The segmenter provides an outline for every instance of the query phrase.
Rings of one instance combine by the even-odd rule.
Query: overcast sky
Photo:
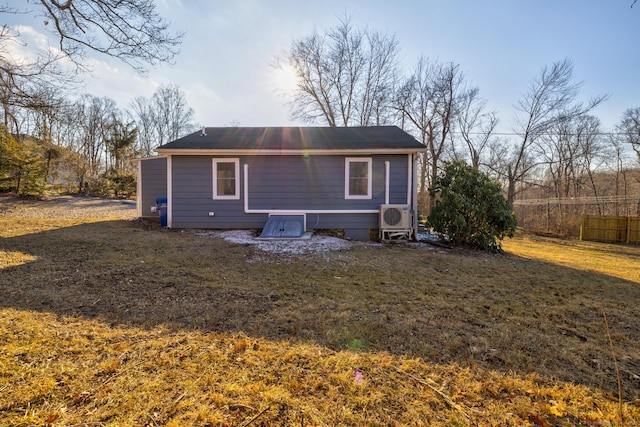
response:
[[[582,82],[582,99],[606,93],[611,98],[594,112],[602,120],[604,129],[609,130],[618,121],[625,109],[640,106],[640,2],[631,8],[632,0],[324,0],[158,0],[159,12],[170,21],[173,30],[186,32],[180,54],[172,66],[161,66],[151,70],[148,76],[142,77],[123,64],[111,59],[97,56],[93,58],[93,76],[87,77],[85,91],[94,95],[112,97],[121,108],[126,108],[135,96],[150,97],[159,85],[172,83],[181,86],[200,126],[224,126],[237,121],[242,126],[277,126],[304,125],[290,120],[287,100],[281,93],[292,85],[286,74],[278,72],[269,65],[290,46],[292,40],[335,26],[343,16],[350,16],[354,26],[367,27],[396,36],[401,50],[401,66],[408,74],[421,56],[459,64],[468,81],[477,86],[491,108],[498,110],[501,121],[499,131],[511,131],[514,106],[543,67],[565,58],[573,59],[576,81]],[[9,25],[19,25],[23,36],[33,41],[47,34],[43,20],[31,14],[10,17]],[[22,5],[23,0],[12,0],[8,2]]]

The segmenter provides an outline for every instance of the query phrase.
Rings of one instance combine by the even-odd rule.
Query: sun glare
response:
[[[286,95],[290,95],[294,91],[296,87],[297,79],[295,69],[291,66],[287,64],[282,64],[277,67],[272,69],[271,76],[271,81],[275,90],[280,94]]]

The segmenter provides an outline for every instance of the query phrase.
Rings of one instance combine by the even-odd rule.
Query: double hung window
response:
[[[240,199],[239,182],[239,159],[228,159],[213,159],[213,199],[226,200]]]
[[[372,182],[371,178],[372,172],[372,162],[371,158],[346,158],[345,163],[345,199],[371,199],[372,187]]]

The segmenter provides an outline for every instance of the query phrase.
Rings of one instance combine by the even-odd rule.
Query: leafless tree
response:
[[[588,186],[595,197],[599,197],[603,191],[598,187],[595,177],[597,173],[603,170],[606,163],[612,156],[613,152],[613,148],[609,142],[609,140],[602,135],[600,121],[597,117],[590,115],[586,115],[580,120],[576,129],[576,137],[581,147],[581,152],[582,156],[578,159],[582,172],[588,179]],[[597,209],[601,209],[600,204]]]
[[[427,154],[422,156],[420,160],[420,191],[426,192],[435,180],[439,171],[439,165],[442,157],[448,147],[453,145],[451,138],[452,130],[457,124],[462,99],[464,99],[464,78],[457,64],[451,63],[442,63],[421,58],[414,71],[404,82],[400,87],[397,93],[394,105],[398,112],[402,117],[402,121],[406,129],[412,128],[418,134],[418,138],[427,148]]]
[[[593,98],[586,104],[579,103],[577,99],[579,94],[580,84],[574,81],[572,60],[567,59],[554,63],[550,68],[544,67],[538,77],[533,80],[527,93],[522,96],[516,107],[519,113],[515,122],[515,133],[519,135],[519,140],[512,147],[504,173],[508,183],[507,198],[512,203],[518,190],[517,185],[524,182],[526,178],[539,163],[531,160],[530,152],[532,147],[557,124],[586,114],[606,99],[606,95]]]
[[[275,66],[280,67],[286,64],[294,68],[297,78],[297,85],[291,105],[291,117],[309,122],[323,121],[330,126],[365,126],[385,124],[389,120],[388,107],[394,89],[399,48],[396,38],[372,30],[355,28],[347,17],[336,27],[321,34],[317,32],[294,41],[284,57],[276,59]]]
[[[458,115],[458,127],[461,137],[467,148],[472,167],[477,170],[480,165],[481,156],[489,144],[499,121],[495,111],[485,111],[486,105],[486,101],[480,97],[478,88],[470,88],[461,99],[460,111]]]
[[[491,178],[501,183],[503,188],[507,188],[508,183],[504,171],[507,170],[508,162],[508,158],[511,151],[511,142],[508,137],[492,138],[488,143],[486,149],[487,152],[485,160],[485,171]]]
[[[193,122],[194,112],[192,108],[188,106],[185,93],[178,85],[172,84],[159,87],[152,96],[152,101],[156,114],[157,126],[164,131],[159,133],[158,144],[162,144],[176,139],[194,130],[195,126]]]
[[[623,116],[616,128],[616,132],[620,137],[623,143],[630,145],[633,150],[637,153],[639,162],[640,160],[640,107],[628,108],[623,114]]]
[[[194,121],[194,111],[187,103],[185,94],[178,85],[169,84],[158,88],[150,98],[136,97],[130,107],[130,114],[137,123],[140,154],[143,156],[151,156],[155,148],[192,132],[196,127]]]
[[[616,195],[619,196],[629,197],[633,181],[630,177],[634,169],[631,159],[631,149],[636,153],[636,167],[640,160],[640,107],[635,107],[625,110],[620,121],[615,127],[615,131],[611,136],[612,145],[615,151],[616,167],[616,178],[615,183]],[[640,201],[636,212],[640,215]]]
[[[130,106],[129,114],[136,123],[138,133],[137,144],[138,151],[142,157],[147,157],[152,156],[157,143],[155,121],[155,115],[151,104],[148,98],[137,96],[132,102]]]
[[[629,173],[634,169],[629,162],[629,148],[619,135],[614,133],[609,135],[610,144],[614,153],[612,159],[615,163],[611,169],[615,170],[614,195],[619,197],[621,196],[625,198],[629,195],[630,181]],[[616,215],[619,215],[619,206],[616,202]]]
[[[105,142],[113,125],[113,118],[119,114],[114,100],[106,97],[98,97],[84,94],[76,104],[76,123],[80,130],[74,143],[73,151],[79,154],[82,162],[76,166],[76,173],[80,192],[84,191],[86,186],[96,182],[105,168],[107,152]]]
[[[54,139],[54,135],[58,121],[64,120],[63,116],[66,108],[70,103],[67,99],[65,93],[59,93],[56,87],[48,87],[44,86],[41,91],[37,94],[42,104],[37,108],[25,109],[27,114],[30,118],[28,126],[28,131],[30,135],[40,140],[50,143],[58,143]]]
[[[558,205],[558,217],[560,230],[564,227],[565,214],[562,200],[571,197],[583,197],[583,191],[590,189],[596,199],[600,192],[595,181],[595,174],[607,155],[600,129],[600,120],[590,115],[582,115],[574,118],[564,118],[553,125],[547,134],[541,136],[533,148],[537,156],[543,164],[549,183]],[[597,208],[602,209],[598,203]]]

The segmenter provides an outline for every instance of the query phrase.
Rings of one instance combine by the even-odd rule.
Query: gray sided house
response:
[[[158,197],[167,197],[166,224],[169,228],[226,229],[265,229],[268,219],[292,217],[299,220],[304,230],[343,229],[346,237],[368,241],[377,232],[382,239],[415,237],[417,204],[417,156],[425,147],[397,126],[336,128],[313,127],[215,128],[206,128],[156,148],[159,156],[140,160],[138,164],[138,213],[141,217],[158,215],[152,212]],[[284,221],[275,226],[282,232],[287,226]]]

